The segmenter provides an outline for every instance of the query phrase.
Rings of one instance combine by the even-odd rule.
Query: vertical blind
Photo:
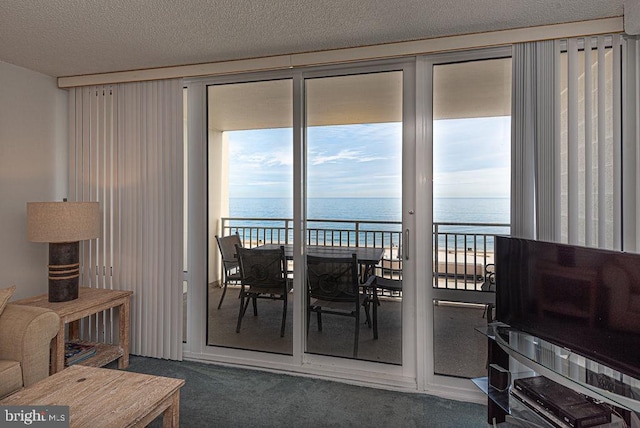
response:
[[[622,122],[622,41],[620,35],[615,35],[519,44],[514,47],[513,131],[514,187],[512,194],[514,232],[522,236],[582,245],[621,249],[623,245],[623,200],[633,195],[623,182]],[[534,209],[535,217],[527,216],[526,209]]]
[[[561,155],[562,175],[560,184],[563,200],[560,208],[562,219],[562,241],[574,244],[620,249],[622,245],[621,238],[622,175],[621,164],[621,76],[620,71],[621,40],[619,35],[569,39],[566,44],[566,51],[559,51],[563,65],[561,71]]]
[[[82,243],[82,281],[85,286],[133,291],[131,310],[131,352],[137,355],[180,360],[182,356],[183,270],[183,96],[181,79],[121,84],[109,86],[75,88],[70,91],[70,200],[100,202],[103,219],[102,238]],[[97,334],[108,341],[112,335],[110,311],[85,324],[86,335]]]
[[[537,222],[535,216],[535,166],[533,162],[537,137],[536,133],[537,123],[535,115],[535,110],[531,107],[536,105],[535,96],[535,89],[538,79],[535,75],[535,44],[529,43],[514,45],[512,56],[512,112],[511,191],[511,234],[516,237],[529,238],[535,238]]]
[[[512,72],[512,182],[511,215],[512,235],[525,238],[555,239],[557,224],[555,206],[557,202],[555,184],[559,177],[556,160],[556,114],[555,91],[557,86],[555,78],[556,72],[556,45],[552,40],[538,43],[526,43],[515,45],[513,49]],[[540,173],[544,165],[545,174]]]

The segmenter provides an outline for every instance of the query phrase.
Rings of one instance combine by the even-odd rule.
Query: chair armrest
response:
[[[8,304],[0,316],[0,359],[19,361],[21,365],[23,378],[23,385],[28,386],[40,380],[45,378],[49,375],[50,349],[51,340],[57,335],[60,325],[60,318],[56,313],[48,309],[21,305]]]
[[[365,300],[362,304],[368,305],[371,300],[375,302],[378,298],[377,288],[376,286],[378,278],[376,275],[370,275],[365,283],[362,283],[358,286],[362,287],[366,295]],[[369,293],[370,292],[373,294],[369,295]]]
[[[367,288],[371,288],[372,287],[376,284],[377,280],[377,276],[373,275],[372,275],[370,276],[369,276],[366,282],[362,284],[361,283],[361,287]]]

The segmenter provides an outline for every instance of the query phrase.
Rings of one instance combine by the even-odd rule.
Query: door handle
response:
[[[409,260],[409,247],[410,249],[409,242],[409,237],[410,233],[409,232],[409,228],[405,229],[404,250],[404,255],[406,260]]]

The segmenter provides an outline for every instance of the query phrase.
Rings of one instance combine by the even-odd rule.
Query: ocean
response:
[[[316,221],[309,223],[308,227],[316,229],[343,229],[354,230],[356,226],[353,221],[357,220],[361,222],[358,227],[360,231],[371,230],[386,231],[399,233],[401,229],[401,198],[309,198],[308,203],[308,219],[313,220],[333,220],[329,222]],[[471,223],[508,224],[510,220],[510,204],[508,198],[434,198],[434,223]],[[229,198],[230,218],[252,218],[261,220],[245,221],[232,220],[230,226],[248,226],[252,228],[283,228],[283,222],[274,219],[292,219],[292,200],[288,198]],[[454,245],[458,248],[466,248],[476,245],[484,245],[485,241],[482,236],[479,241],[473,236],[482,235],[509,234],[509,227],[482,226],[438,225],[438,241],[441,248]],[[267,236],[255,236],[255,239],[270,239],[272,231],[266,230]],[[486,243],[491,251],[493,247],[493,237],[487,237]],[[381,224],[376,222],[393,222],[389,224]],[[367,220],[374,224],[366,224]],[[249,232],[253,236],[256,232]]]
[[[401,221],[401,198],[309,198],[308,203],[308,218],[313,219],[394,221]],[[434,198],[434,222],[441,223],[446,222],[469,223],[510,223],[510,204],[508,198]],[[288,198],[229,198],[230,217],[253,218],[293,218],[292,200]]]

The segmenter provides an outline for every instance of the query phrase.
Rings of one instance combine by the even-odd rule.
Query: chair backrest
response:
[[[496,292],[495,271],[495,265],[492,263],[485,265],[485,279],[481,287],[481,291]]]
[[[242,284],[251,286],[253,288],[272,288],[285,286],[287,278],[285,254],[283,245],[278,249],[264,249],[256,248],[250,249],[237,246],[236,249],[238,257],[242,279]]]
[[[307,277],[310,297],[317,299],[340,302],[341,301],[348,302],[359,299],[359,289],[357,257],[354,253],[351,258],[333,258],[313,256],[307,256]]]
[[[238,261],[236,257],[236,246],[242,247],[242,243],[238,234],[223,237],[215,236],[222,256],[223,265],[227,270],[233,267],[238,266]]]

